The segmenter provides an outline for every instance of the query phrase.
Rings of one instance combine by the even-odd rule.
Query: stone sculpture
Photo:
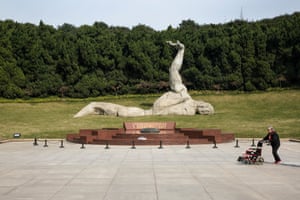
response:
[[[176,43],[170,42],[172,41],[167,41],[167,42],[169,45],[177,47],[178,49],[177,55],[175,57],[169,69],[169,82],[171,90],[172,90],[177,93],[185,93],[187,92],[187,88],[183,85],[181,77],[179,72],[181,69],[183,61],[184,51],[185,48],[183,44],[178,41]]]
[[[214,113],[214,109],[212,105],[206,102],[193,100],[188,93],[187,89],[183,83],[179,72],[182,66],[185,48],[183,44],[178,41],[177,42],[167,41],[167,45],[168,44],[177,48],[178,49],[177,54],[174,59],[169,69],[169,82],[171,91],[165,93],[159,98],[155,101],[152,108],[148,110],[146,110],[136,107],[128,107],[116,104],[103,102],[92,102],[80,110],[74,117],[81,117],[90,114],[109,115],[125,117],[143,116],[152,115],[186,115],[205,114],[205,115]]]

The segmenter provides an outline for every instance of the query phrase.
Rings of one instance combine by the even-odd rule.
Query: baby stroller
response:
[[[246,151],[243,155],[238,157],[237,161],[246,164],[263,164],[264,160],[264,158],[262,156],[262,149],[263,143],[264,143],[268,142],[265,140],[261,140],[257,143],[257,147],[251,147],[246,150]]]

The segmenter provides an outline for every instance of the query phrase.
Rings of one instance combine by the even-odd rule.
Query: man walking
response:
[[[272,153],[275,160],[274,164],[278,164],[282,161],[281,160],[278,154],[278,150],[280,146],[280,140],[279,136],[273,127],[268,127],[267,132],[268,130],[268,134],[262,139],[264,140],[268,140],[270,143],[272,147]]]

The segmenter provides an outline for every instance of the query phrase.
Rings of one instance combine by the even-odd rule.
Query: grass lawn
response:
[[[234,93],[210,93],[190,92],[193,99],[206,101],[212,104],[215,109],[215,114],[207,116],[202,115],[188,116],[157,116],[135,117],[119,117],[92,115],[80,118],[72,118],[77,112],[91,101],[104,101],[129,106],[135,106],[145,108],[150,108],[152,104],[161,94],[153,95],[113,96],[84,99],[63,99],[55,98],[24,100],[10,100],[0,99],[0,138],[5,139],[12,138],[12,133],[21,133],[23,138],[64,138],[67,133],[77,133],[79,129],[86,128],[99,128],[122,127],[123,121],[175,121],[177,127],[206,128],[221,128],[223,132],[234,133],[237,138],[248,137],[261,137],[265,135],[267,126],[273,125],[282,138],[296,138],[300,139],[300,90],[283,90],[279,91],[240,94]]]

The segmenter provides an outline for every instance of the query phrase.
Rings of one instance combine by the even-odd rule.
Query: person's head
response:
[[[268,133],[272,133],[276,130],[271,126],[269,126],[267,129]]]

